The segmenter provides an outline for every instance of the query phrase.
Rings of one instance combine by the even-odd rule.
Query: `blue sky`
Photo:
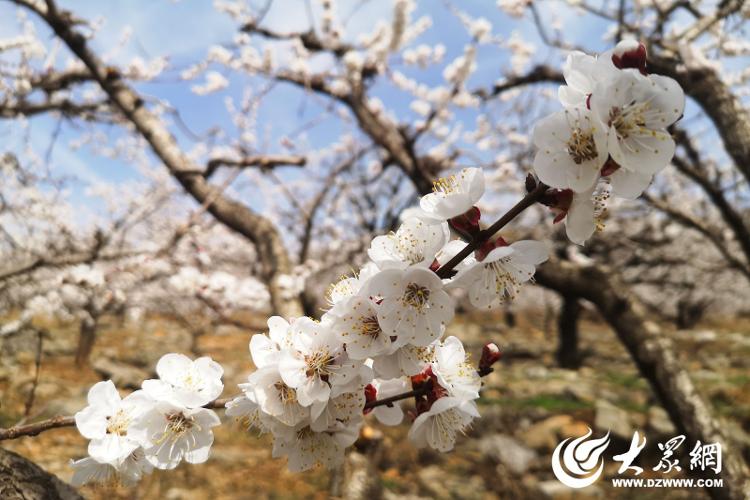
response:
[[[179,72],[188,65],[205,57],[208,47],[215,44],[230,44],[238,29],[236,21],[215,9],[210,1],[128,0],[60,0],[61,5],[90,20],[100,19],[103,23],[92,43],[99,54],[110,54],[128,26],[134,31],[131,40],[111,61],[118,63],[126,62],[136,56],[148,60],[160,56],[169,56],[170,68],[154,82],[135,85],[142,94],[165,100],[177,109],[190,130],[201,135],[213,127],[224,129],[230,137],[236,133],[223,102],[228,95],[240,100],[244,86],[262,86],[260,79],[234,73],[230,78],[231,86],[226,90],[206,96],[198,96],[190,91],[191,83],[178,80]],[[140,174],[125,161],[101,157],[84,147],[74,151],[67,144],[81,134],[76,127],[64,123],[51,159],[53,170],[57,175],[72,176],[71,187],[74,201],[89,206],[98,202],[85,196],[85,185],[97,180],[120,183],[140,179]],[[278,139],[321,112],[319,104],[287,85],[274,90],[265,100],[258,117],[269,140],[268,151],[276,151]],[[514,30],[536,45],[534,60],[560,65],[562,56],[543,45],[528,15],[520,20],[506,16],[492,0],[465,0],[453,3],[472,17],[485,17],[493,23],[494,33],[507,39]],[[454,14],[440,0],[420,0],[414,17],[430,14],[434,25],[414,43],[443,43],[447,48],[445,64],[461,54],[469,38]],[[338,0],[340,18],[350,18],[345,35],[353,40],[360,33],[369,32],[378,21],[390,23],[393,6],[392,0]],[[590,16],[583,18],[557,8],[558,2],[542,2],[541,14],[546,19],[556,19],[566,26],[575,26],[575,30],[566,32],[566,38],[596,50],[604,50],[608,45],[600,38],[606,24]],[[264,20],[264,25],[279,31],[299,31],[310,27],[304,0],[276,0]],[[509,69],[508,51],[485,47],[479,51],[478,68],[468,87],[488,86]],[[57,122],[47,115],[30,119],[30,135],[35,149],[45,151]],[[373,92],[400,117],[414,116],[407,106],[411,100],[388,85],[377,85]],[[315,145],[324,145],[335,141],[345,130],[338,121],[330,120],[308,132],[306,140]],[[11,34],[19,30],[13,7],[3,1],[0,5],[0,32]],[[429,85],[442,83],[443,64],[427,70],[402,69]],[[6,139],[7,149],[21,148],[23,135],[11,122],[0,123],[0,132]],[[475,111],[459,111],[456,117],[472,129]],[[194,144],[178,127],[172,127],[172,131],[187,150]],[[104,131],[114,139],[123,133],[116,127],[107,127]],[[45,26],[32,17],[39,33],[49,34]],[[298,170],[290,169],[283,174],[292,180],[300,174]]]

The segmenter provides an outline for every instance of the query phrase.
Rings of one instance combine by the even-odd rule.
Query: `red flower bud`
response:
[[[477,207],[472,207],[464,213],[449,220],[448,223],[462,238],[469,240],[473,239],[481,230],[479,226],[479,220],[482,216],[482,214]]]
[[[377,400],[377,390],[372,384],[368,384],[364,389],[365,398],[367,403]],[[370,413],[374,408],[365,408],[363,412],[366,415]]]
[[[573,197],[573,191],[569,189],[549,189],[540,200],[540,203],[551,208],[558,208],[567,211],[570,207]]]
[[[412,387],[416,388],[417,386],[422,384],[429,380],[433,375],[431,365],[427,365],[418,375],[411,376]]]
[[[494,249],[500,247],[508,246],[508,244],[502,237],[498,237],[494,240],[489,240],[483,243],[475,252],[475,256],[478,261],[483,261],[490,252]]]
[[[480,374],[484,373],[488,373],[492,371],[492,365],[498,361],[501,358],[502,354],[498,346],[494,343],[490,342],[485,345],[482,350],[482,353],[479,364],[479,370]]]
[[[644,75],[648,74],[646,67],[647,59],[647,51],[645,45],[635,40],[623,40],[617,44],[613,52],[612,61],[617,68],[624,69],[628,68],[637,69]]]
[[[481,211],[475,206],[474,206],[463,214],[460,215],[453,218],[448,221],[451,227],[455,230],[463,237],[469,239],[473,238],[482,229],[479,227],[479,223],[481,216]]]

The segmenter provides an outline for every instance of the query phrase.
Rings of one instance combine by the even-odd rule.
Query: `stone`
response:
[[[84,408],[88,405],[86,395],[85,393],[77,396],[70,396],[57,399],[51,401],[44,406],[44,410],[40,416],[47,418],[59,415],[71,416]]]
[[[651,430],[662,436],[672,436],[676,435],[676,430],[667,412],[661,406],[650,406],[648,410],[648,425]]]
[[[717,337],[717,332],[710,330],[701,330],[697,331],[691,332],[691,337],[695,342],[704,343],[712,342],[716,341]]]
[[[431,465],[421,469],[417,474],[418,482],[421,488],[433,498],[440,500],[447,500],[456,498],[477,499],[482,499],[486,491],[484,481],[480,476],[476,475],[468,477],[463,476],[457,477],[446,473],[443,466]]]
[[[503,465],[513,472],[520,475],[527,471],[533,462],[537,457],[537,453],[514,438],[510,436],[502,434],[496,434],[482,438],[480,445],[480,450],[482,454]]]
[[[593,389],[591,385],[587,383],[582,383],[578,382],[567,386],[564,391],[564,394],[572,397],[578,401],[583,402],[593,402],[596,398]]]
[[[538,483],[538,487],[542,498],[557,500],[574,500],[580,498],[596,498],[603,497],[603,491],[595,485],[588,486],[580,489],[574,489],[567,486],[556,480],[549,480]]]
[[[525,371],[526,376],[530,379],[547,379],[549,372],[547,368],[541,365],[535,365],[528,367]]]
[[[582,436],[586,434],[590,428],[589,424],[585,422],[578,420],[574,420],[568,424],[564,425],[560,430],[560,438],[574,437],[578,437]]]
[[[559,442],[560,432],[564,427],[573,423],[574,419],[568,415],[555,415],[534,424],[520,434],[522,441],[527,445],[535,449],[551,450],[555,448]]]
[[[151,374],[145,370],[104,357],[95,360],[92,365],[92,368],[105,379],[111,379],[117,387],[121,388],[136,389],[140,388],[143,381],[147,379],[151,378]]]
[[[628,413],[624,410],[615,406],[607,401],[603,400],[598,400],[595,405],[595,414],[594,427],[600,431],[609,431],[611,434],[624,440],[630,440],[634,431]]]

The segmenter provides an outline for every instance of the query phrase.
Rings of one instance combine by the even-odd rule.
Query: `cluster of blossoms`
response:
[[[648,187],[654,175],[668,165],[674,155],[675,143],[667,129],[682,116],[685,103],[684,92],[674,79],[647,73],[646,48],[635,40],[623,40],[612,50],[595,57],[579,52],[570,54],[564,67],[565,85],[559,88],[559,98],[565,109],[541,120],[534,129],[533,140],[538,150],[534,162],[534,169],[540,181],[554,188],[542,201],[558,213],[556,221],[564,219],[569,240],[582,245],[601,224],[605,201],[611,195],[628,199],[635,199]]]
[[[487,241],[454,269],[453,277],[441,278],[435,271],[467,245],[460,239],[451,239],[451,230],[467,239],[480,233],[480,214],[475,205],[484,193],[484,176],[480,169],[470,168],[436,182],[434,192],[422,198],[420,206],[407,212],[397,232],[374,238],[368,252],[371,260],[355,276],[343,278],[328,289],[329,308],[318,321],[305,316],[288,320],[277,316],[268,319],[269,333],[252,335],[249,347],[256,370],[239,387],[243,394],[226,403],[226,414],[244,421],[248,426],[273,435],[273,457],[287,456],[290,471],[305,471],[317,465],[335,467],[343,461],[345,449],[355,442],[368,412],[385,425],[399,425],[405,418],[399,399],[389,404],[371,404],[413,390],[416,395],[409,438],[419,447],[428,446],[441,451],[451,451],[457,437],[479,416],[475,402],[481,386],[480,373],[486,374],[501,353],[494,344],[486,345],[478,369],[471,365],[460,339],[444,335],[455,309],[452,289],[465,288],[473,305],[489,309],[516,295],[521,285],[535,274],[535,266],[548,258],[543,243],[522,240],[509,245],[503,238]],[[129,484],[155,468],[172,469],[182,461],[199,464],[206,460],[213,440],[212,428],[221,422],[209,407],[222,394],[222,367],[206,357],[193,361],[180,354],[166,354],[156,366],[159,379],[145,381],[141,389],[121,399],[112,381],[96,383],[89,392],[89,406],[75,415],[79,432],[90,440],[89,457],[74,462],[74,484],[115,479]]]
[[[89,456],[71,463],[75,471],[72,482],[76,486],[91,482],[105,482],[117,480],[127,485],[136,483],[143,475],[151,472],[154,467],[161,469],[173,469],[183,460],[194,464],[206,462],[213,440],[212,428],[220,424],[219,418],[214,411],[203,407],[216,399],[223,392],[222,367],[207,356],[193,361],[183,355],[171,353],[161,357],[156,368],[159,379],[145,380],[141,388],[122,399],[112,381],[99,382],[90,389],[88,395],[88,406],[75,415],[76,426],[81,434],[90,440],[88,448]]]
[[[452,449],[457,436],[479,415],[475,404],[481,384],[477,368],[471,365],[460,339],[443,335],[454,314],[453,288],[466,288],[473,305],[489,309],[516,295],[522,283],[533,277],[535,265],[547,259],[547,249],[539,242],[522,241],[509,245],[501,238],[486,243],[457,267],[455,275],[442,280],[435,271],[467,244],[459,239],[451,240],[451,230],[468,237],[479,231],[479,211],[475,206],[485,190],[483,172],[472,167],[436,183],[434,192],[423,197],[420,206],[406,212],[399,228],[391,234],[375,237],[368,251],[370,261],[356,273],[333,284],[328,293],[330,307],[318,321],[304,316],[287,321],[279,316],[268,319],[269,333],[254,335],[249,346],[256,369],[240,387],[244,394],[227,405],[227,415],[245,419],[251,426],[274,435],[273,457],[287,456],[290,471],[303,471],[316,465],[335,466],[342,462],[345,448],[356,440],[365,415],[371,412],[384,425],[398,425],[405,417],[399,402],[372,407],[367,403],[415,390],[416,406],[409,438],[418,446],[429,446],[444,452]],[[486,367],[497,359],[500,351],[488,349]]]
[[[494,344],[485,345],[478,367],[473,367],[459,338],[444,334],[455,313],[454,289],[463,289],[474,307],[491,309],[514,297],[549,255],[545,244],[527,240],[510,243],[482,228],[480,211],[476,206],[485,191],[484,174],[479,168],[468,168],[435,182],[433,192],[421,198],[419,206],[405,211],[397,231],[373,239],[368,251],[369,263],[331,286],[327,295],[330,307],[319,319],[270,317],[268,334],[253,335],[248,346],[256,369],[239,387],[243,394],[226,403],[226,413],[273,437],[273,457],[287,457],[290,471],[303,471],[319,465],[334,467],[342,463],[345,449],[355,442],[368,412],[384,425],[398,425],[406,418],[400,404],[407,396],[415,399],[409,438],[417,447],[430,447],[443,452],[453,449],[457,437],[479,416],[475,401],[479,396],[481,380],[501,354]],[[575,53],[567,61],[560,97],[566,109],[542,120],[533,133],[538,150],[534,165],[539,181],[546,185],[539,201],[558,211],[557,221],[564,218],[571,241],[582,244],[594,231],[599,188],[604,184],[620,197],[636,197],[671,159],[675,144],[665,129],[681,116],[685,101],[682,91],[673,80],[645,73],[645,50],[637,43],[627,41],[597,58]],[[222,391],[222,368],[207,357],[192,361],[179,354],[167,354],[156,365],[160,379],[144,381],[142,388],[122,400],[111,382],[99,382],[89,392],[89,406],[75,416],[80,433],[91,440],[88,458],[76,462],[76,483],[118,476],[130,483],[153,468],[172,469],[182,460],[197,464],[206,461],[218,418],[207,406],[221,406],[215,401]]]

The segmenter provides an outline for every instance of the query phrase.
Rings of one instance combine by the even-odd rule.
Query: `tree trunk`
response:
[[[89,314],[81,322],[79,329],[79,340],[77,348],[75,362],[77,367],[81,367],[88,364],[90,355],[93,349],[96,338],[97,323],[98,323],[96,316],[93,316]]]
[[[29,460],[12,452],[0,448],[0,498],[8,500],[83,500],[82,496],[72,487],[63,482],[53,475],[48,473]]]
[[[714,498],[727,499],[750,499],[750,484],[747,467],[737,446],[728,442],[721,430],[720,424],[713,416],[710,408],[699,394],[675,353],[671,340],[663,333],[658,325],[645,319],[643,308],[611,275],[596,267],[577,267],[568,263],[551,261],[540,267],[535,276],[537,283],[562,293],[574,294],[593,303],[618,336],[627,349],[642,375],[649,383],[679,431],[687,436],[688,442],[721,443],[723,466],[718,476],[723,480],[723,488],[708,488],[707,492]]]
[[[581,306],[576,295],[561,294],[562,303],[558,321],[559,342],[556,356],[558,364],[561,368],[575,369],[579,368],[581,362],[581,358],[578,346],[578,323],[581,310]]]
[[[657,56],[649,58],[649,69],[653,72],[674,78],[682,87],[687,95],[694,99],[715,125],[727,152],[734,162],[736,168],[750,181],[750,113],[742,101],[738,98],[716,70],[710,67],[688,68],[680,59]],[[726,3],[740,4],[738,0]]]
[[[353,449],[348,450],[344,464],[339,468],[331,472],[329,491],[329,498],[343,498],[347,500],[373,500],[382,498],[383,494],[379,466],[383,451],[382,434],[367,425],[362,431],[358,440],[355,444]]]

